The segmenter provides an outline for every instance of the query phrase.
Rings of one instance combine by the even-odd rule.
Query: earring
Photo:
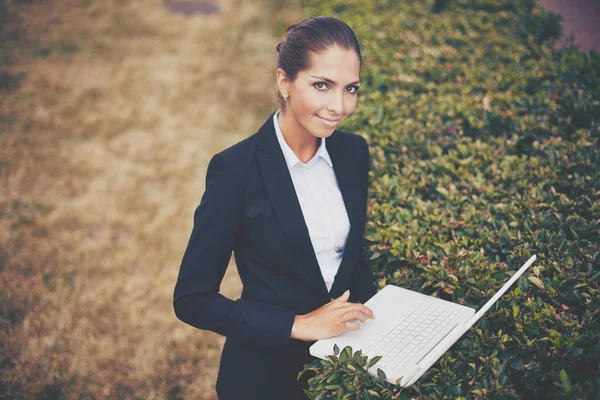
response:
[[[287,100],[287,96],[286,96],[283,97],[285,102]]]

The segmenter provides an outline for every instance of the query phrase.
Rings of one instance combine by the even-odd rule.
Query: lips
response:
[[[332,120],[326,119],[317,115],[317,116],[321,121],[323,124],[329,127],[334,127],[342,120]]]

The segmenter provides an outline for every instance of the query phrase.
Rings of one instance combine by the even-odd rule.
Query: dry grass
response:
[[[174,398],[213,399],[223,337],[185,325],[174,316],[171,298],[181,259],[191,230],[193,211],[202,195],[207,162],[212,154],[253,133],[277,106],[274,91],[277,35],[287,24],[304,16],[258,0],[221,0],[221,14],[191,17],[168,14],[159,1],[63,0],[57,2],[20,0],[0,3],[1,74],[0,108],[0,398]],[[222,285],[222,294],[237,299],[241,286],[235,267],[229,268]],[[21,76],[20,82],[9,79]]]

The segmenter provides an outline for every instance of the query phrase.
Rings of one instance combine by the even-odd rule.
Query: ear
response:
[[[278,68],[276,72],[276,76],[278,89],[280,94],[283,96],[289,96],[289,83],[287,79],[287,76],[285,72],[282,68]]]

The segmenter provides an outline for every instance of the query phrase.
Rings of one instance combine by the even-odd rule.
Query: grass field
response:
[[[160,1],[10,0],[0,4],[0,182],[0,398],[176,398],[215,399],[214,388],[223,336],[189,327],[174,317],[172,295],[178,269],[191,230],[193,212],[202,195],[207,162],[212,154],[255,132],[269,112],[277,108],[275,92],[276,45],[288,23],[303,18],[272,1],[219,0],[220,14],[189,17],[167,13]],[[233,265],[223,281],[222,294],[235,299],[241,291],[241,284]]]

